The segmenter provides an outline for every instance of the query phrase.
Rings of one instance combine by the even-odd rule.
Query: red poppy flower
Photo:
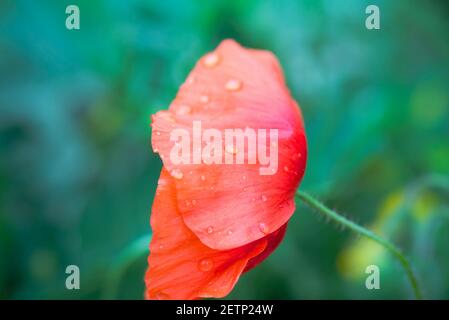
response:
[[[215,51],[201,58],[182,86],[168,110],[156,113],[152,119],[152,146],[164,162],[152,209],[151,222],[153,237],[150,244],[149,267],[145,276],[146,288],[145,296],[149,299],[195,299],[203,297],[223,297],[231,291],[240,275],[260,263],[276,248],[283,238],[288,221],[295,209],[294,194],[304,173],[307,153],[305,134],[301,112],[287,89],[281,68],[276,58],[270,52],[243,48],[233,40],[224,40]],[[181,141],[182,147],[191,149],[191,154],[180,158],[186,161],[173,160],[173,149],[180,142],[173,139],[175,130],[182,130],[191,141]],[[246,133],[257,133],[257,139],[252,150],[249,135],[245,136],[244,144],[238,144],[237,137],[227,140],[227,134],[230,129]],[[273,163],[266,163],[268,150]],[[213,139],[215,150],[209,146]]]

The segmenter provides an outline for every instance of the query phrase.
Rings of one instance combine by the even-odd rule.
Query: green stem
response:
[[[422,295],[415,275],[409,262],[396,246],[389,241],[380,237],[371,231],[351,221],[330,209],[308,194],[301,191],[297,191],[296,196],[308,206],[343,226],[376,242],[381,245],[397,258],[404,269],[413,289],[416,299],[422,299]]]

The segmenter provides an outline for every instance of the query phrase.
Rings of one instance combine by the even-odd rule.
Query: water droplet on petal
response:
[[[207,272],[211,270],[213,267],[213,261],[211,259],[207,258],[202,258],[204,259],[199,260],[198,265],[198,269],[203,272]]]
[[[206,180],[206,177],[203,175],[201,175],[201,180],[204,181]]]
[[[197,202],[196,200],[192,200],[192,205],[195,206]]]
[[[263,202],[266,202],[267,201],[267,197],[264,195],[263,194],[261,198]]]
[[[201,103],[208,103],[210,100],[209,96],[205,95],[201,95],[199,100],[200,100]]]
[[[225,149],[226,152],[230,154],[236,154],[238,153],[238,149],[233,145],[227,145]]]
[[[183,178],[183,174],[180,169],[173,169],[171,172],[171,176],[175,177],[174,178],[179,180]]]
[[[227,231],[228,236],[229,235],[232,235],[233,233],[233,231],[231,229]]]
[[[189,76],[186,81],[188,85],[189,83],[190,85],[194,83],[195,81],[195,77],[193,76]]]
[[[190,113],[191,111],[191,107],[187,105],[182,105],[180,106],[179,106],[177,111],[177,115],[185,115]]]
[[[213,228],[212,226],[209,226],[206,231],[207,231],[208,234],[212,234],[214,229]]]
[[[267,234],[269,230],[268,226],[263,222],[259,223],[259,229],[262,233]]]
[[[289,172],[289,168],[286,166],[284,166],[284,170],[285,172]]]
[[[220,60],[218,55],[215,53],[208,53],[203,59],[203,63],[205,66],[210,68],[216,66]]]
[[[242,86],[242,82],[238,80],[232,79],[225,84],[225,89],[228,91],[236,91],[240,90]]]
[[[162,134],[158,131],[156,131],[156,135],[159,136]]]

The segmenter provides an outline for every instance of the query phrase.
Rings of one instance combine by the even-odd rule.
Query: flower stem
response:
[[[308,194],[298,190],[296,196],[309,207],[328,217],[337,223],[351,230],[356,233],[364,236],[376,242],[392,253],[391,254],[397,258],[404,269],[413,289],[416,299],[422,299],[422,295],[415,275],[411,267],[410,263],[395,245],[389,241],[377,235],[371,231],[357,224],[332,210]]]

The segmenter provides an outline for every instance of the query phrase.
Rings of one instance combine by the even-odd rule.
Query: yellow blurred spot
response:
[[[340,273],[345,277],[352,279],[358,279],[361,277],[365,276],[365,270],[368,265],[376,264],[377,265],[381,264],[384,259],[385,249],[373,241],[366,238],[359,238],[346,248],[342,252],[337,259],[337,267]],[[376,219],[369,228],[381,236],[383,227],[390,217],[398,211],[403,203],[404,199],[404,194],[403,190],[399,190],[388,195],[379,207],[378,213]]]
[[[420,194],[415,201],[412,208],[412,213],[413,217],[417,219],[419,222],[423,222],[427,219],[434,209],[438,204],[438,200],[437,198],[433,193],[429,192],[425,192],[421,194]]]
[[[344,277],[352,279],[358,279],[365,275],[365,271],[366,267],[373,264],[380,265],[384,258],[384,249],[376,243],[366,238],[360,238],[360,239],[343,251],[339,256],[337,260],[337,267],[339,271]]]
[[[380,206],[377,216],[376,220],[373,227],[376,229],[380,229],[384,224],[394,213],[398,211],[404,200],[404,194],[403,190],[399,190],[388,195]],[[374,230],[377,231],[379,230]]]

